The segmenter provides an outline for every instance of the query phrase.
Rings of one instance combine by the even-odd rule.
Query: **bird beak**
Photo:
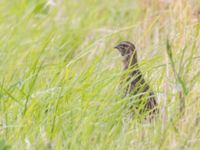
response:
[[[120,49],[120,45],[118,45],[113,48],[117,49]]]

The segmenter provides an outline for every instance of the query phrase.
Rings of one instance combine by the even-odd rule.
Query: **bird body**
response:
[[[143,104],[143,106],[145,107],[141,108],[140,112],[145,112],[149,111],[149,115],[155,114],[159,110],[155,107],[157,106],[156,97],[154,93],[144,79],[138,65],[137,57],[137,53],[135,49],[135,47],[132,43],[127,41],[122,41],[124,42],[119,43],[115,48],[119,50],[120,53],[123,58],[122,63],[123,61],[123,70],[126,71],[127,69],[127,72],[125,72],[125,76],[123,76],[122,83],[120,84],[125,84],[124,92],[123,96],[125,97],[127,96],[134,95],[139,101],[139,105]],[[139,107],[141,106],[137,106],[135,107]]]

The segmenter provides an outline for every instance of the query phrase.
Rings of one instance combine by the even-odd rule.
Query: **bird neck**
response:
[[[123,61],[124,70],[129,69],[137,68],[138,66],[137,59],[137,55],[135,54],[130,55],[124,56]]]

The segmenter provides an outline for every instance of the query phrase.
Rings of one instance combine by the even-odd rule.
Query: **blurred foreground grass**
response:
[[[9,1],[1,0],[0,5],[0,132],[0,142],[12,149],[136,149],[200,149],[200,127],[199,123],[200,99],[200,32],[200,16],[199,12],[200,4],[197,0],[178,0],[174,1],[160,0],[139,0],[122,2],[118,0],[114,1],[83,0],[79,1],[59,0],[13,0]],[[112,48],[121,40],[128,40],[134,42],[139,54],[140,66],[142,71],[156,93],[159,100],[160,115],[155,123],[139,123],[136,118],[125,122],[127,98],[121,99],[116,90],[121,74],[121,60],[118,53]],[[186,104],[185,114],[181,119],[179,115],[179,107],[180,93],[182,93]],[[167,45],[170,49],[173,57],[173,66],[167,54]],[[174,73],[174,68],[178,78]]]

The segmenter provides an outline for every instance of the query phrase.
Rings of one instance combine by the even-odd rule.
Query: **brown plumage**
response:
[[[138,106],[136,106],[136,108],[140,107],[140,112],[146,112],[148,111],[150,116],[154,116],[154,114],[158,112],[158,109],[156,107],[157,105],[156,98],[153,91],[151,90],[149,86],[145,81],[139,68],[137,60],[137,53],[135,49],[135,47],[132,43],[127,41],[122,41],[124,42],[121,42],[116,46],[115,47],[120,53],[123,58],[123,68],[125,71],[126,69],[128,73],[125,76],[124,75],[122,80],[123,82],[125,78],[125,82],[120,83],[124,85],[125,85],[124,93],[124,97],[125,96],[135,95],[135,98],[139,100],[139,102]],[[140,105],[142,105],[143,103],[143,107],[139,106]]]

